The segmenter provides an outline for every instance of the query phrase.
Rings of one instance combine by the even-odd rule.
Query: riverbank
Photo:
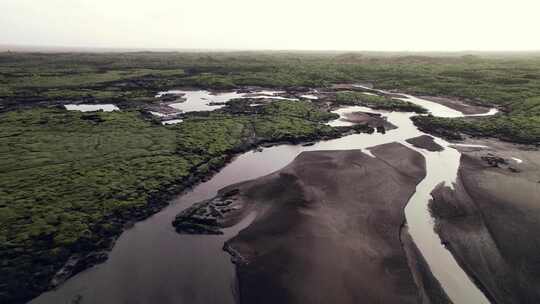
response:
[[[396,128],[398,127],[388,122],[381,114],[365,112],[357,111],[359,112],[345,113],[343,120],[355,124],[366,124],[371,127],[376,129],[380,132],[385,132]]]
[[[540,154],[537,148],[531,146],[511,144],[492,139],[484,140],[475,139],[466,141],[470,146],[456,146],[462,153],[458,177],[454,189],[439,186],[432,193],[434,198],[430,205],[433,214],[436,219],[436,229],[443,242],[463,268],[490,299],[494,303],[535,303],[540,301],[540,294],[537,287],[540,283],[540,271],[537,250],[540,246],[540,239],[537,232],[540,227],[540,208],[537,203],[540,196]]]
[[[532,110],[524,109],[526,110],[519,110],[514,113],[503,113],[492,116],[484,117],[468,117],[450,118],[430,116],[416,116],[412,118],[415,125],[422,131],[451,140],[463,140],[466,136],[470,136],[478,138],[497,138],[503,141],[514,143],[533,145],[540,146],[540,115]]]
[[[286,167],[270,175],[224,188],[216,198],[197,204],[178,215],[175,221],[176,229],[183,233],[204,233],[210,230],[215,231],[232,224],[251,212],[257,212],[254,222],[225,244],[225,250],[230,253],[237,269],[240,302],[277,303],[299,303],[312,302],[357,303],[358,300],[383,303],[420,303],[421,294],[429,296],[424,303],[433,303],[430,298],[436,293],[442,298],[448,300],[422,260],[417,257],[409,263],[406,251],[415,252],[408,241],[405,249],[401,239],[402,225],[405,220],[404,209],[416,186],[425,175],[425,161],[420,154],[396,143],[369,148],[374,158],[357,150],[304,152]],[[426,286],[437,287],[429,290],[419,290],[415,278],[429,282]],[[387,187],[374,187],[382,183]],[[389,187],[396,191],[384,191]],[[361,181],[350,184],[350,180]]]
[[[422,135],[420,136],[408,139],[405,141],[413,145],[414,147],[423,149],[427,150],[431,152],[439,152],[444,150],[444,148],[435,142],[433,137],[432,137],[428,135]]]
[[[357,132],[374,132],[372,128],[364,125],[336,128],[326,126],[324,122],[336,115],[319,110],[308,102],[277,101],[261,107],[256,113],[243,114],[215,113],[192,113],[179,125],[165,126],[147,119],[138,112],[126,111],[82,113],[56,109],[36,109],[4,113],[0,117],[2,138],[7,148],[2,166],[2,189],[10,189],[1,196],[0,205],[8,211],[3,213],[1,236],[8,241],[1,244],[0,255],[5,263],[0,275],[2,299],[14,303],[23,302],[44,291],[57,286],[73,275],[105,259],[117,236],[134,222],[146,218],[162,209],[174,195],[211,176],[238,154],[263,145],[310,142],[334,138]],[[30,198],[33,208],[25,207]]]
[[[24,144],[39,143],[38,153],[46,152],[57,157],[56,164],[67,171],[69,167],[63,160],[78,159],[80,152],[77,147],[83,147],[73,131],[80,127],[84,137],[96,133],[84,142],[102,142],[102,135],[113,136],[130,133],[133,121],[143,121],[144,130],[152,130],[160,134],[140,140],[142,145],[165,146],[164,150],[147,155],[137,144],[127,143],[111,152],[107,146],[98,144],[83,151],[89,165],[102,178],[87,180],[78,176],[83,168],[60,175],[58,179],[77,174],[71,181],[88,183],[77,195],[92,201],[95,193],[82,194],[95,189],[101,189],[99,204],[106,205],[105,212],[95,209],[96,203],[82,204],[80,215],[72,220],[66,215],[62,202],[74,199],[56,197],[70,193],[61,189],[46,197],[55,203],[47,205],[54,208],[54,212],[41,212],[38,208],[31,209],[37,220],[22,226],[17,225],[17,212],[5,220],[16,224],[6,226],[6,231],[15,229],[15,240],[0,252],[9,261],[7,270],[4,274],[9,285],[7,294],[15,294],[15,298],[25,298],[27,292],[36,293],[58,286],[75,274],[105,260],[117,237],[125,228],[161,210],[169,198],[212,174],[227,163],[232,155],[263,145],[311,143],[361,132],[373,133],[374,129],[369,123],[359,123],[341,127],[331,127],[324,124],[338,115],[326,112],[333,107],[326,94],[317,93],[321,100],[301,101],[278,100],[270,98],[247,98],[232,100],[217,111],[181,113],[182,123],[171,127],[158,127],[159,120],[144,112],[127,111],[78,113],[57,108],[51,109],[37,109],[8,112],[4,116],[11,126],[4,131],[17,133],[26,127],[25,136],[6,137],[18,147],[17,141],[23,140]],[[102,173],[99,159],[93,160],[94,152],[105,155],[114,163],[120,161],[124,173],[106,183],[113,176],[119,175],[114,168],[108,168]],[[36,130],[54,138],[52,147],[67,145],[73,148],[65,155],[40,141],[39,137],[30,139]],[[33,187],[32,181],[14,178],[11,187],[16,190],[14,196]],[[136,166],[127,165],[118,152],[127,147],[133,148],[135,155],[126,154],[127,162],[137,162]],[[390,125],[379,117],[375,126],[382,132]],[[40,276],[31,275],[41,262],[47,266]],[[56,179],[49,178],[55,174],[42,172],[48,179],[39,184],[45,186]],[[12,251],[22,249],[26,254],[17,256],[10,255]],[[118,143],[131,138],[125,138],[104,140]],[[70,136],[60,135],[69,124]],[[21,153],[21,157],[30,158],[35,157],[33,153]],[[142,165],[144,169],[133,173],[127,173]],[[42,259],[36,260],[32,257],[38,251]],[[23,120],[31,124],[25,126],[16,125]],[[61,187],[66,182],[57,182],[55,187]],[[181,163],[180,167],[174,165],[166,166],[170,163]],[[70,221],[76,221],[76,226],[69,226]],[[27,113],[31,119],[21,119]],[[44,121],[48,121],[45,128],[41,127]],[[297,91],[293,97],[306,91]],[[128,179],[125,185],[121,183],[122,179]],[[16,273],[23,274],[22,280]],[[149,165],[157,162],[160,166]],[[132,196],[137,198],[124,201]],[[53,129],[49,135],[48,127]],[[38,224],[40,229],[33,230]],[[51,161],[46,158],[39,161]]]
[[[241,181],[260,177],[282,168],[302,151],[361,149],[367,154],[371,153],[366,148],[395,141],[416,149],[407,143],[407,139],[424,134],[416,129],[410,120],[412,113],[392,112],[379,112],[384,119],[399,127],[384,134],[355,134],[327,141],[313,142],[308,145],[282,145],[244,153],[213,178],[177,199],[183,202],[179,205],[172,204],[163,211],[145,221],[136,224],[134,229],[127,231],[112,250],[110,257],[103,265],[90,269],[70,280],[57,290],[46,293],[32,302],[38,304],[51,304],[82,297],[82,303],[108,302],[113,299],[117,302],[132,302],[142,298],[152,302],[157,291],[163,303],[191,302],[204,304],[213,301],[214,297],[229,299],[231,295],[229,288],[235,285],[235,278],[226,278],[230,264],[228,256],[221,249],[223,243],[236,234],[224,229],[224,235],[200,236],[177,234],[171,226],[174,216],[191,205],[211,198],[219,188]],[[417,150],[426,157],[429,175],[418,186],[406,209],[409,230],[415,242],[433,273],[449,296],[457,303],[465,302],[486,303],[476,287],[456,264],[451,255],[440,243],[440,238],[433,232],[433,224],[426,207],[431,190],[441,181],[452,181],[458,166],[457,152],[447,147],[447,143],[437,138],[437,142],[445,146],[443,151],[434,153]],[[228,102],[235,112],[263,115],[262,106],[250,107],[248,101],[240,99]],[[340,118],[326,123],[330,125],[348,126],[353,123],[341,121],[350,112],[360,111],[377,112],[363,107],[354,106],[333,111]],[[445,117],[454,113],[450,109],[426,102],[432,112]],[[204,113],[205,117],[217,120],[228,107],[215,113]],[[285,107],[284,111],[293,116],[299,116],[300,109]],[[220,292],[208,294],[208,288],[210,284]],[[330,109],[326,103],[314,102],[319,107]],[[425,101],[416,98],[409,98],[417,104]],[[191,145],[180,150],[191,151]],[[423,280],[415,278],[416,282],[424,284]],[[274,107],[281,108],[280,103],[274,103]],[[174,282],[173,284],[164,283],[163,280]],[[171,271],[171,265],[176,265],[175,270]],[[221,202],[223,208],[229,203]],[[206,127],[209,121],[202,120]],[[217,130],[213,125],[209,130]],[[154,277],[162,278],[157,282]],[[192,256],[198,256],[194,262]],[[269,112],[276,114],[275,109]],[[174,128],[182,127],[183,123]],[[180,285],[183,291],[179,293]]]
[[[456,98],[445,97],[439,96],[427,96],[421,95],[417,97],[427,100],[435,102],[461,112],[466,115],[474,115],[483,114],[487,113],[490,109],[489,107],[475,105],[468,101],[463,101]]]

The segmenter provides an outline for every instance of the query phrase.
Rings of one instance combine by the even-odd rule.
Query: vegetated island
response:
[[[425,160],[421,154],[398,143],[390,143],[369,149],[375,158],[356,150],[303,152],[288,166],[272,174],[250,181],[228,186],[220,190],[217,197],[194,205],[178,215],[173,224],[179,233],[220,233],[220,229],[234,224],[253,211],[257,214],[253,222],[225,244],[224,249],[230,253],[237,269],[239,302],[244,303],[356,303],[360,302],[379,303],[449,303],[448,298],[432,275],[405,229],[404,209],[416,186],[425,176]]]
[[[418,148],[420,148],[433,152],[443,151],[445,149],[444,148],[435,142],[433,137],[432,137],[428,135],[422,135],[420,136],[408,139],[405,141],[407,142]]]
[[[427,112],[426,109],[418,105],[408,101],[404,101],[389,97],[374,95],[368,95],[363,92],[353,91],[340,91],[336,93],[336,101],[338,104],[349,105],[353,105],[369,107],[374,109],[409,112],[413,112],[422,114]]]
[[[359,124],[365,124],[376,129],[381,132],[383,132],[397,128],[396,126],[387,121],[385,117],[382,117],[382,115],[377,113],[371,113],[358,111],[358,112],[345,113],[342,119],[348,122]]]

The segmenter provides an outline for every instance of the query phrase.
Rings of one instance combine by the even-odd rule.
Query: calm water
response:
[[[101,110],[107,112],[115,111],[119,111],[120,110],[116,105],[110,104],[69,104],[64,106],[67,110],[71,110],[85,112],[99,111]]]
[[[164,125],[168,125],[175,124],[183,122],[183,120],[181,119],[173,119],[169,120],[166,120],[162,121],[163,126]]]
[[[46,293],[35,299],[32,303],[69,303],[80,296],[80,303],[234,303],[233,292],[235,284],[234,269],[229,257],[222,249],[223,243],[249,224],[251,217],[234,227],[227,229],[223,236],[194,236],[177,234],[171,224],[176,214],[196,202],[213,197],[219,189],[230,184],[259,177],[280,169],[289,163],[301,152],[315,150],[330,150],[363,149],[369,154],[369,147],[391,142],[399,142],[422,153],[426,158],[427,176],[418,186],[405,211],[411,235],[450,298],[456,303],[489,303],[454,260],[451,254],[441,245],[439,237],[434,233],[432,219],[427,209],[431,191],[440,181],[449,184],[455,180],[459,162],[459,152],[449,147],[448,143],[440,139],[435,140],[446,149],[441,152],[433,152],[417,149],[405,142],[408,138],[424,135],[410,121],[411,113],[383,112],[360,107],[351,107],[335,111],[340,115],[359,110],[380,113],[398,128],[383,134],[358,134],[319,143],[308,147],[285,145],[267,148],[260,152],[249,152],[242,154],[210,180],[195,187],[192,191],[177,198],[165,209],[146,220],[139,223],[121,235],[106,262],[83,272],[69,280],[57,290]],[[436,116],[455,117],[461,113],[435,103],[411,97],[407,100],[423,105]],[[344,125],[348,123],[338,119],[330,125]],[[207,94],[201,91],[200,96]]]
[[[318,96],[310,94],[305,94],[307,95],[301,95],[300,97],[307,99],[313,100],[317,100],[318,98]]]
[[[182,102],[169,104],[169,106],[185,113],[187,112],[200,111],[211,111],[219,109],[225,106],[225,103],[236,98],[248,98],[246,97],[257,99],[267,98],[289,100],[296,100],[298,99],[278,96],[279,93],[283,93],[283,91],[274,91],[264,90],[253,93],[242,93],[234,92],[214,93],[203,90],[195,91],[171,90],[158,93],[156,96],[158,98],[166,94],[175,95],[186,99]]]

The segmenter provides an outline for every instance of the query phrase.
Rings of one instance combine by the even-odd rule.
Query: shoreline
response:
[[[453,97],[441,96],[419,95],[416,97],[424,99],[446,106],[450,108],[461,112],[466,115],[472,115],[485,114],[489,112],[490,108],[483,106],[479,106],[458,98]]]
[[[303,138],[292,138],[288,140],[270,141],[272,140],[260,140],[255,143],[247,143],[233,150],[228,154],[219,157],[220,160],[219,165],[212,167],[208,172],[200,173],[199,168],[213,162],[210,160],[192,169],[192,174],[175,184],[174,189],[169,191],[160,191],[148,200],[149,204],[139,208],[135,208],[129,212],[134,216],[124,217],[112,217],[104,220],[108,223],[113,223],[118,229],[112,234],[99,234],[102,241],[100,246],[95,246],[91,250],[83,252],[78,252],[69,256],[51,279],[49,285],[44,287],[41,291],[28,297],[28,301],[47,291],[52,290],[60,286],[70,278],[87,269],[106,261],[109,253],[114,245],[116,240],[125,230],[130,229],[133,223],[144,220],[157,213],[167,206],[173,198],[190,191],[196,185],[209,179],[216,174],[224,167],[240,155],[244,153],[262,148],[288,144],[295,145],[307,144],[320,141],[324,141],[333,139],[356,133],[373,133],[374,129],[365,125],[357,125],[349,127],[336,127],[336,133],[320,137],[316,135]],[[79,247],[79,244],[75,244],[74,247]]]
[[[429,135],[422,135],[420,136],[408,139],[405,141],[417,148],[423,149],[432,152],[439,152],[444,150],[444,148],[435,142],[433,137]]]
[[[540,210],[534,202],[540,192],[540,158],[537,150],[530,147],[505,143],[495,140],[470,140],[478,146],[457,146],[462,154],[458,177],[454,189],[439,186],[432,191],[433,199],[430,203],[430,208],[435,220],[437,232],[450,252],[475,283],[493,303],[534,303],[540,301],[540,294],[536,287],[540,281],[539,270],[535,263],[536,259],[536,249],[540,241],[534,232],[540,227]],[[515,161],[518,156],[521,162]]]
[[[315,151],[302,153],[291,163],[284,168],[268,175],[222,188],[214,198],[196,204],[177,215],[174,224],[180,233],[197,234],[230,226],[237,222],[246,214],[257,211],[257,217],[250,225],[225,243],[223,249],[230,254],[232,262],[236,265],[240,301],[247,302],[276,303],[274,302],[300,303],[299,299],[322,299],[342,303],[354,303],[360,294],[370,299],[378,299],[382,303],[415,303],[423,298],[430,303],[449,303],[448,299],[422,259],[418,258],[418,251],[402,239],[405,217],[405,207],[413,194],[415,186],[425,175],[425,160],[421,154],[397,143],[391,143],[370,148],[376,159],[358,150]],[[380,181],[396,184],[397,192],[381,194],[382,188],[369,186]],[[361,264],[365,271],[361,273],[346,271],[348,263]],[[349,180],[354,176],[367,182],[363,185],[338,182],[342,178]],[[289,276],[283,277],[279,262],[286,258]],[[345,274],[343,285],[324,279]],[[336,263],[329,265],[318,262],[332,257]],[[309,287],[314,286],[325,286],[314,293]],[[353,289],[347,288],[353,282],[361,283]],[[361,191],[360,197],[343,193],[355,193]],[[264,291],[270,286],[273,291],[271,295]],[[320,184],[325,186],[326,191],[318,191]],[[377,277],[380,279],[366,281],[366,277]],[[332,251],[322,250],[332,245]],[[311,265],[308,272],[303,265]],[[366,260],[381,261],[374,264]],[[358,176],[372,176],[366,179]],[[395,204],[400,204],[400,208],[395,208]]]
[[[56,275],[53,279],[52,285],[47,287],[43,292],[55,288],[74,275],[106,260],[108,253],[113,246],[117,237],[122,234],[124,230],[129,228],[133,223],[147,218],[158,212],[168,205],[168,201],[172,198],[191,189],[196,184],[209,178],[215,174],[224,166],[240,154],[257,148],[283,144],[300,144],[304,143],[309,144],[315,141],[330,139],[344,136],[351,133],[362,132],[366,131],[362,125],[361,126],[341,128],[342,132],[334,137],[320,138],[292,139],[289,141],[281,141],[277,142],[267,141],[261,141],[256,144],[252,144],[248,147],[242,148],[227,155],[221,156],[220,165],[209,172],[198,175],[191,175],[177,184],[178,191],[166,192],[157,194],[155,198],[149,199],[150,204],[140,208],[131,211],[135,214],[127,218],[110,218],[105,221],[115,223],[118,227],[118,231],[111,236],[109,235],[102,236],[104,241],[100,247],[97,247],[82,256],[73,264],[72,256],[68,257],[67,261],[60,269],[60,273]],[[327,99],[320,99],[321,103]],[[193,172],[197,172],[197,168],[194,168]],[[219,91],[210,91],[214,93]]]
[[[284,166],[298,150],[362,149],[385,142],[398,141],[435,161],[431,176],[451,181],[459,165],[458,152],[437,134],[435,141],[446,149],[440,152],[423,151],[406,142],[405,134],[422,134],[409,118],[413,114],[392,112],[406,107],[385,100],[392,98],[429,108],[433,116],[425,122],[469,143],[468,135],[500,137],[511,142],[526,141],[540,147],[538,128],[540,121],[540,62],[531,57],[475,56],[395,53],[391,55],[335,53],[193,52],[181,53],[84,54],[68,52],[54,55],[31,53],[3,53],[4,85],[0,90],[0,115],[5,149],[3,153],[3,193],[0,205],[5,222],[0,239],[7,240],[0,247],[0,257],[4,263],[0,277],[0,302],[14,302],[13,297],[47,286],[58,265],[65,266],[52,285],[58,285],[72,275],[107,258],[108,262],[68,281],[53,294],[75,292],[72,287],[88,288],[83,302],[106,302],[126,298],[132,303],[140,293],[147,296],[143,302],[149,302],[154,294],[168,298],[187,299],[192,292],[204,293],[208,282],[189,277],[183,291],[178,288],[183,274],[203,260],[202,255],[222,258],[227,255],[205,240],[193,239],[206,244],[179,259],[174,250],[186,253],[192,237],[178,236],[169,225],[175,215],[193,202],[206,199],[225,183]],[[356,102],[354,94],[384,106],[397,125],[405,127],[385,134],[356,135],[322,144],[315,138],[299,144],[314,147],[282,146],[255,153],[239,154],[240,148],[261,150],[255,143],[264,138],[271,140],[259,146],[297,143],[297,137],[338,133],[320,125],[333,119],[329,113],[336,105]],[[436,276],[452,299],[460,299],[471,290],[479,291],[456,264],[441,261],[440,256],[453,257],[440,243],[431,223],[417,225],[416,212],[429,221],[425,204],[435,183],[422,183],[419,208],[411,208],[409,229]],[[297,104],[258,106],[259,102],[231,102],[231,111],[180,114],[165,104],[175,96],[156,97],[156,92],[179,89],[248,94],[257,88],[282,90],[280,98],[297,98],[307,106]],[[488,162],[500,166],[500,157],[507,159],[506,169],[513,174],[523,174],[521,167],[530,164],[531,160],[518,154],[498,155],[485,155]],[[67,103],[116,104],[121,110],[114,113],[75,113],[64,108]],[[462,118],[460,113],[429,98],[444,99],[466,108],[490,104],[501,110]],[[206,195],[193,186],[218,172],[218,178],[211,178],[207,184],[220,183]],[[189,117],[180,124],[150,112],[157,107],[162,112]],[[169,198],[187,192],[182,209],[170,208]],[[222,98],[201,96],[200,105],[215,100],[220,107],[224,98],[239,94],[226,94]],[[345,82],[352,94],[339,93],[330,86]],[[228,269],[212,267],[216,277],[229,274]],[[429,232],[431,248],[427,246],[422,231]],[[459,273],[458,281],[467,283],[452,285],[452,278]],[[232,159],[246,160],[224,167]],[[429,95],[423,100],[407,94]],[[191,111],[190,105],[184,104],[181,109]],[[62,302],[67,297],[44,304]],[[342,131],[346,135],[360,130]]]

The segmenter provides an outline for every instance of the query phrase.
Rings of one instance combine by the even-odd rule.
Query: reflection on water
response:
[[[106,262],[83,272],[69,280],[57,290],[46,293],[36,299],[31,303],[65,303],[80,295],[83,303],[233,303],[234,269],[229,256],[222,249],[223,243],[249,224],[250,218],[236,226],[225,230],[225,234],[220,236],[180,235],[175,232],[171,224],[176,214],[195,203],[213,197],[220,188],[238,182],[253,179],[271,173],[284,167],[303,151],[361,149],[372,156],[366,148],[390,142],[399,142],[423,154],[426,158],[427,176],[418,186],[405,211],[411,235],[426,259],[434,274],[454,303],[489,303],[454,260],[451,254],[441,244],[438,235],[434,233],[432,219],[427,208],[431,190],[439,183],[443,181],[449,184],[455,180],[459,162],[459,153],[440,138],[435,141],[446,149],[441,152],[431,152],[416,148],[407,143],[406,139],[424,134],[415,127],[410,119],[413,113],[381,112],[362,107],[351,107],[335,111],[342,116],[346,113],[357,111],[367,111],[381,114],[399,128],[382,133],[357,134],[318,143],[312,146],[284,145],[267,148],[260,152],[248,152],[239,156],[210,180],[195,187],[192,191],[178,197],[168,207],[146,220],[138,223],[132,228],[121,235]],[[439,116],[454,117],[455,111],[418,98],[410,98],[412,102],[420,104]],[[191,93],[199,99],[208,98],[209,92]],[[238,95],[212,95],[213,98],[230,98]],[[343,120],[336,120],[330,125],[339,125]]]
[[[295,98],[289,98],[276,95],[284,91],[274,91],[264,90],[251,93],[239,93],[235,91],[229,92],[214,93],[203,90],[192,91],[178,90],[171,90],[169,91],[160,92],[155,96],[158,98],[167,95],[176,96],[183,99],[185,101],[169,104],[169,106],[185,113],[196,111],[213,111],[224,107],[226,102],[236,98],[270,99],[293,100],[299,100]]]
[[[200,111],[212,111],[224,107],[226,102],[232,99],[242,97],[246,94],[241,93],[233,92],[214,94],[210,92],[206,91],[170,91],[166,93],[173,94],[182,95],[185,100],[184,102],[170,104],[169,106],[174,108],[180,110],[185,113],[187,112]]]
[[[414,96],[405,94],[400,94],[407,98],[397,98],[395,99],[412,102],[421,105],[429,111],[432,115],[442,117],[462,117],[463,113],[459,111],[449,108],[441,104],[436,103],[428,100],[418,98]]]
[[[115,105],[111,104],[68,104],[64,107],[68,110],[79,111],[84,112],[101,111],[99,110],[106,112],[117,111],[121,110]]]
[[[380,111],[376,111],[370,108],[361,106],[351,106],[349,107],[341,108],[331,112],[341,115],[340,116],[340,118],[330,122],[327,124],[334,127],[343,126],[351,126],[355,124],[356,123],[352,122],[348,121],[344,115],[348,113],[358,112],[373,113],[373,114],[378,113],[383,113]]]
[[[310,94],[305,94],[307,95],[301,95],[300,97],[307,99],[313,100],[317,100],[318,98],[318,96]]]
[[[230,261],[230,256],[222,250],[223,243],[249,225],[255,214],[250,215],[240,223],[225,230],[223,235],[181,235],[176,233],[171,223],[177,213],[196,202],[216,196],[218,190],[228,184],[270,173],[273,169],[258,165],[261,160],[256,153],[249,153],[256,157],[231,164],[209,181],[199,185],[190,192],[178,197],[168,207],[146,220],[138,223],[121,235],[106,262],[83,272],[69,280],[57,290],[46,293],[36,299],[31,303],[67,303],[81,296],[81,303],[193,303],[234,303],[232,290],[235,282],[234,266]]]
[[[500,111],[498,109],[492,108],[487,112],[485,113],[477,114],[465,115],[468,117],[472,117],[487,116],[491,116],[496,114]]]
[[[519,164],[523,162],[524,161],[520,159],[515,157],[512,157],[510,158],[517,162]]]
[[[162,121],[162,124],[165,125],[175,124],[183,122],[183,120],[181,119],[172,119],[170,120],[166,120]]]

